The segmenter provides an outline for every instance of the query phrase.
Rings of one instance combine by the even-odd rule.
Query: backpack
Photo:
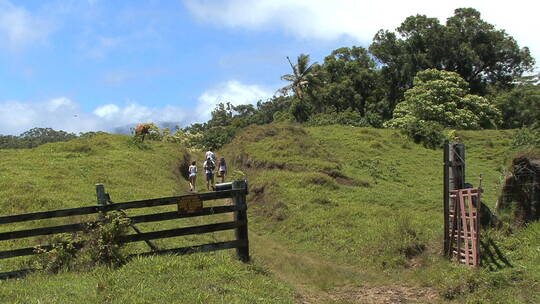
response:
[[[214,170],[215,168],[215,164],[213,160],[212,159],[209,163],[207,159],[206,163],[206,167],[210,170]]]

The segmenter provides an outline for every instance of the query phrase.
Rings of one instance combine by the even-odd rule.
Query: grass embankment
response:
[[[79,139],[64,143],[47,144],[31,150],[0,150],[0,215],[6,215],[96,205],[95,183],[103,183],[115,202],[129,201],[182,194],[188,190],[187,182],[179,177],[178,167],[184,158],[186,151],[174,144],[147,141],[142,145],[132,144],[127,136],[117,135],[102,135],[87,139]],[[0,303],[256,303],[293,303],[292,291],[286,284],[280,283],[256,264],[246,265],[236,261],[232,251],[214,253],[178,257],[170,256],[136,259],[119,268],[100,267],[72,272],[62,272],[58,274],[35,273],[24,279],[0,281]],[[154,241],[162,249],[203,243],[217,239],[232,238],[232,231],[207,235],[173,238]],[[220,222],[220,218],[207,217],[203,219],[165,221],[138,225],[144,232],[202,223]],[[72,222],[88,219],[95,219],[95,215],[88,217],[72,217],[0,226],[0,232]],[[46,237],[0,242],[0,250],[30,246],[47,241]],[[25,267],[26,258],[0,260],[0,271],[7,271]],[[129,215],[174,210],[175,206],[150,209],[127,210]],[[148,251],[143,241],[125,248],[130,252]],[[201,177],[197,183],[202,190],[204,182]]]
[[[250,179],[250,224],[255,251],[254,256],[265,263],[283,279],[292,284],[307,297],[318,294],[321,302],[369,302],[374,290],[384,285],[383,290],[405,294],[412,290],[413,294],[403,298],[420,302],[466,301],[472,303],[537,303],[540,299],[540,223],[509,233],[486,231],[514,267],[507,267],[499,260],[502,268],[491,271],[486,268],[476,270],[448,262],[442,258],[442,151],[426,149],[411,143],[392,130],[382,130],[337,126],[307,128],[269,125],[249,128],[222,151],[230,159],[247,171]],[[459,133],[466,146],[467,180],[477,186],[479,182],[479,175],[483,174],[484,201],[493,209],[500,189],[500,179],[513,131],[476,131]]]

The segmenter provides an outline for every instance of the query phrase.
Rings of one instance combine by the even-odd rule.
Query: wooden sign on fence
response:
[[[177,201],[178,208],[178,212],[181,213],[194,213],[199,211],[203,209],[203,205],[202,201],[197,194],[192,196],[186,196],[179,198],[178,203]]]

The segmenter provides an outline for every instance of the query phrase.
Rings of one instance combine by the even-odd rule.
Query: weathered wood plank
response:
[[[229,241],[213,243],[208,244],[191,246],[171,249],[163,250],[152,252],[148,252],[136,254],[131,255],[130,258],[137,257],[142,257],[154,255],[165,255],[169,254],[173,255],[182,255],[195,253],[202,252],[208,252],[229,249],[245,246],[245,242],[234,240],[233,241]]]
[[[241,181],[234,181],[232,185],[232,189],[243,190],[233,196],[234,205],[238,207],[238,211],[234,212],[234,217],[235,221],[243,223],[243,225],[238,226],[235,230],[235,235],[237,240],[242,242],[244,245],[236,248],[236,252],[239,259],[244,262],[249,262],[250,258],[249,253],[248,226],[247,210],[246,199],[247,185],[245,181],[239,180]]]
[[[123,243],[135,242],[140,241],[156,239],[204,233],[227,230],[237,228],[245,223],[232,221],[234,222],[229,222],[188,227],[165,230],[128,235],[121,237],[120,240]],[[25,248],[3,251],[0,252],[0,259],[16,257],[36,254],[34,246]],[[42,245],[40,247],[46,250],[50,250],[53,246],[49,245]],[[77,246],[81,244],[76,243],[73,245]]]
[[[17,278],[21,278],[27,275],[32,272],[36,271],[36,269],[23,269],[19,270],[0,273],[0,280],[4,280]]]
[[[17,249],[5,251],[0,252],[0,259],[24,256],[37,254],[35,250],[37,248],[33,247],[29,247],[25,248]],[[48,250],[52,249],[52,246],[48,245],[44,245],[46,246],[41,246],[42,249]]]
[[[176,204],[177,200],[182,197],[192,196],[190,195],[184,195],[182,196],[178,196],[152,199],[136,201],[118,203],[102,206],[92,206],[66,209],[40,212],[15,215],[5,216],[0,216],[0,224],[3,224],[53,218],[80,215],[94,214],[100,212],[106,212],[115,210],[162,206]],[[202,201],[226,198],[232,197],[240,190],[226,190],[228,191],[210,192],[197,194]]]
[[[148,232],[140,234],[134,234],[120,237],[120,241],[123,243],[126,243],[147,240],[150,239],[158,239],[165,238],[188,235],[196,234],[200,234],[218,231],[233,229],[239,227],[245,223],[233,221],[222,223],[212,224],[197,226],[172,229],[152,232]]]
[[[78,215],[83,215],[96,213],[100,210],[98,206],[90,206],[88,207],[84,207],[65,209],[60,210],[39,212],[33,213],[5,216],[0,217],[0,224],[5,224],[9,223],[22,222],[33,220],[46,219],[50,218],[63,217]]]
[[[154,251],[130,255],[129,258],[140,257],[144,257],[154,255],[165,255],[169,254],[174,255],[183,255],[202,252],[209,252],[229,249],[241,247],[246,245],[241,241],[236,240],[230,241],[221,242],[199,245],[178,248],[156,251]],[[0,273],[0,280],[3,280],[13,278],[19,278],[24,276],[29,273],[35,271],[35,269],[24,269],[13,271]]]
[[[180,214],[176,211],[129,217],[134,224],[139,223],[151,222],[176,219],[211,215],[237,211],[240,208],[236,206],[217,206],[213,207],[204,207],[200,212]],[[96,224],[97,221],[82,223],[72,224],[30,229],[0,233],[0,241],[29,237],[61,233],[65,233],[81,231],[87,227]]]
[[[237,211],[239,207],[235,206],[216,206],[214,207],[205,207],[200,211],[192,213],[183,213],[181,214],[176,211],[145,215],[135,216],[130,217],[133,223],[138,223],[151,222],[184,218],[203,216],[232,212]]]
[[[60,233],[75,232],[84,230],[87,225],[92,223],[87,224],[83,223],[79,223],[77,224],[72,224],[56,226],[40,228],[31,229],[15,231],[7,232],[0,233],[0,240],[8,240],[28,237],[44,235],[48,235]]]

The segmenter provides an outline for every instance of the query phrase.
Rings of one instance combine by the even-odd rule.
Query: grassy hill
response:
[[[183,148],[173,144],[147,141],[144,145],[133,144],[126,135],[101,135],[88,139],[79,139],[64,143],[47,144],[34,149],[24,150],[0,150],[0,215],[96,205],[95,183],[103,183],[110,194],[113,201],[118,202],[168,196],[185,193],[189,188],[186,181],[180,178],[178,170],[187,153]],[[246,265],[235,260],[232,251],[209,254],[178,257],[157,257],[136,259],[117,269],[105,267],[57,274],[36,273],[19,280],[0,281],[0,303],[256,303],[293,303],[293,291],[257,265]],[[160,249],[171,248],[208,241],[227,233],[230,239],[233,232],[229,231],[213,236],[173,238],[156,241]],[[0,232],[19,229],[63,223],[82,219],[70,217],[34,223],[30,222],[0,226]],[[159,225],[160,230],[194,223],[200,220],[178,220],[138,225],[143,231],[151,231]],[[11,242],[1,241],[0,245],[3,250],[16,247],[37,245],[39,239],[29,238]],[[0,260],[0,271],[22,268],[27,260],[23,259]],[[127,247],[128,252],[148,251],[143,242]],[[129,215],[137,214],[134,210],[128,210]],[[199,188],[204,185],[201,178]],[[96,219],[94,215],[85,219]]]
[[[260,239],[271,240],[295,254],[296,260],[287,255],[274,254],[266,256],[265,252],[258,251],[282,278],[298,288],[307,288],[307,294],[318,294],[330,302],[347,285],[349,296],[340,297],[346,301],[368,301],[371,291],[378,288],[394,293],[393,287],[405,294],[402,288],[414,291],[410,297],[425,302],[454,300],[487,303],[535,303],[540,301],[540,224],[536,223],[510,234],[494,231],[485,231],[484,236],[491,237],[514,266],[491,271],[486,268],[475,270],[451,263],[441,257],[443,213],[442,206],[442,151],[426,149],[411,143],[394,131],[337,126],[308,128],[270,125],[250,128],[224,149],[224,153],[240,167],[247,171],[250,179],[251,226]],[[458,133],[466,145],[467,181],[479,185],[479,175],[483,173],[484,201],[493,208],[499,193],[501,173],[505,166],[513,131],[472,131]]]
[[[426,149],[409,141],[393,131],[338,126],[306,128],[288,125],[266,125],[248,127],[218,154],[226,157],[230,165],[247,173],[250,186],[248,201],[252,263],[247,265],[235,261],[231,251],[182,257],[160,257],[137,259],[118,269],[102,267],[80,272],[65,272],[51,276],[37,273],[23,280],[0,281],[0,301],[27,303],[97,302],[116,303],[358,303],[536,303],[540,301],[540,224],[536,223],[522,229],[495,231],[484,231],[514,267],[491,263],[480,269],[471,269],[442,259],[442,151]],[[104,183],[113,200],[118,202],[184,193],[189,188],[178,172],[179,164],[187,158],[201,160],[202,153],[187,154],[180,146],[152,141],[141,147],[131,144],[126,136],[106,135],[63,143],[49,144],[30,150],[0,150],[0,215],[96,204],[94,183]],[[513,135],[513,131],[476,131],[458,133],[467,147],[467,180],[478,186],[479,175],[483,173],[484,201],[493,208],[499,192],[501,171],[508,156],[507,150]],[[226,232],[198,237],[165,239],[157,242],[161,249],[227,238]],[[170,220],[159,227],[177,227],[177,222]],[[150,232],[157,224],[144,224],[140,228]],[[144,250],[144,243],[127,248],[132,251]],[[1,269],[14,266],[0,260]],[[203,189],[202,174],[197,188]],[[181,223],[198,223],[199,219]],[[13,246],[2,241],[1,246]]]

